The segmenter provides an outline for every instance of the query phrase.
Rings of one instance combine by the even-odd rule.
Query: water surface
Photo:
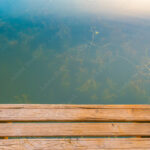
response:
[[[150,2],[146,0],[141,1],[137,0],[132,0],[132,3],[128,0],[119,2],[118,0],[42,0],[0,0],[0,89],[0,103],[45,103],[84,104],[150,104],[150,13]]]

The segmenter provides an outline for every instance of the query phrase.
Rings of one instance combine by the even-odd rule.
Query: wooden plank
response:
[[[80,109],[78,108],[87,109],[95,109],[99,108],[108,109],[112,108],[113,109],[120,109],[125,108],[123,109],[133,108],[148,109],[146,108],[150,109],[150,105],[72,105],[58,104],[54,105],[56,104],[0,104],[0,109],[24,109],[22,108],[27,109]]]
[[[75,137],[80,136],[88,136],[86,137],[95,136],[150,136],[150,124],[148,123],[15,123],[9,124],[5,123],[1,123],[0,126],[0,137],[17,137],[15,136],[22,137],[62,137],[62,136],[66,137],[71,136]]]
[[[123,109],[84,109],[81,108],[77,109],[26,109],[22,108],[18,109],[14,109],[10,108],[12,109],[0,109],[0,121],[46,121],[66,121],[64,122],[71,121],[109,121],[134,121],[138,122],[139,121],[150,121],[150,109],[142,109],[136,108],[138,109],[133,108]]]
[[[140,138],[142,139],[134,138],[130,138],[124,139],[126,138],[120,139],[110,139],[106,138],[100,139],[92,138],[94,139],[23,139],[5,140],[0,140],[0,150],[117,150],[123,150],[121,149],[128,150],[149,150],[150,148],[150,138]]]

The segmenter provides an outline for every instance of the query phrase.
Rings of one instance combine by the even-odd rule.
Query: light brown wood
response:
[[[148,138],[140,139],[136,138],[124,139],[126,138],[120,139],[110,139],[106,138],[102,139],[98,139],[92,138],[94,139],[24,139],[6,140],[0,140],[0,150],[149,150],[150,148],[150,139]]]
[[[8,137],[4,137],[4,139],[8,139]],[[11,122],[6,122],[9,123],[13,123]]]
[[[0,104],[0,109],[24,109],[22,108],[27,109],[80,109],[78,108],[87,109],[94,109],[98,108],[109,109],[109,108],[116,109],[125,108],[123,109],[134,108],[146,109],[149,108],[150,110],[150,105],[73,105],[57,104]]]
[[[137,108],[131,108],[123,109],[125,108],[119,109],[114,109],[110,108],[106,109],[101,108],[97,109],[77,108],[79,109],[37,109],[28,109],[22,108],[18,109],[14,109],[10,108],[12,109],[0,109],[0,121],[46,121],[71,121],[98,121],[108,121],[106,122],[113,121],[150,121],[150,109],[146,108],[141,109]]]
[[[0,104],[0,138],[5,138],[0,140],[0,150],[100,150],[140,150],[150,150],[150,138],[145,138],[150,136],[150,105],[57,105],[23,104],[17,104],[13,105],[9,104]],[[16,138],[21,137],[44,137],[43,139],[9,139],[12,137]],[[45,137],[59,137],[60,138],[46,139]],[[70,139],[71,138],[64,139],[61,137],[77,137]],[[110,138],[94,138],[96,137],[112,137]],[[67,122],[65,123],[51,123],[53,122]],[[37,122],[35,123],[24,123],[28,121],[29,122]],[[127,136],[129,138],[118,138],[121,137]],[[11,122],[22,122],[20,123],[9,123]],[[91,137],[89,138],[80,138],[82,137]],[[42,121],[46,123],[38,123]],[[117,123],[110,123],[111,122],[119,122]],[[107,121],[108,123],[102,123]]]
[[[20,136],[27,137],[64,137],[72,136],[74,137],[81,136],[85,136],[89,137],[94,136],[150,136],[150,124],[148,123],[12,123],[14,124],[1,123],[0,126],[0,136],[3,137],[22,137]]]

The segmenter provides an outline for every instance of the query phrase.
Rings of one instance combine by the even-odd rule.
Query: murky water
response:
[[[0,103],[46,103],[85,104],[149,104],[150,102],[150,16],[149,18],[150,7],[140,10],[133,6],[129,9],[135,11],[121,11],[129,8],[123,3],[119,4],[118,0],[109,0],[117,5],[114,6],[106,3],[107,0],[48,0],[0,0]],[[149,6],[149,2],[144,0],[142,6]],[[129,0],[126,0],[126,4],[130,4]],[[136,0],[133,0],[135,3],[136,6]]]

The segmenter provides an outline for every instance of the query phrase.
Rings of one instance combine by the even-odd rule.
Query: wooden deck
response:
[[[0,107],[0,150],[99,150],[119,150],[124,149],[132,150],[136,149],[141,150],[150,150],[150,105],[37,105],[29,104],[25,105],[23,104],[19,105],[1,104]]]

